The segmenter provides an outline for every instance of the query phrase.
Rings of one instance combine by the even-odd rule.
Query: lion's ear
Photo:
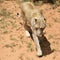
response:
[[[22,15],[21,13],[17,13],[17,15],[19,18],[23,16]]]
[[[41,10],[40,9],[40,14],[43,15],[43,11]]]

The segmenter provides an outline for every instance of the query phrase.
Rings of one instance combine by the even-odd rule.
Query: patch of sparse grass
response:
[[[18,39],[12,35],[10,35],[10,40],[17,42],[18,42]]]
[[[30,48],[32,44],[30,43],[28,43],[27,47]]]
[[[54,55],[53,58],[54,59],[57,57]]]
[[[20,5],[20,0],[16,0],[16,3]]]
[[[9,32],[7,30],[1,29],[0,32],[2,34],[7,34]]]
[[[4,20],[2,18],[0,21],[1,26],[0,24],[0,28],[1,32],[2,33],[4,34],[8,32],[6,29],[6,25]]]
[[[60,18],[51,18],[53,19],[55,23],[60,23]]]
[[[57,22],[57,19],[54,19],[54,22]]]
[[[55,41],[53,41],[53,44],[55,44]]]
[[[39,5],[38,4],[37,0],[36,2],[34,2],[35,5]]]
[[[3,3],[5,1],[1,0],[0,1],[0,3]]]
[[[19,48],[22,48],[22,45],[19,45]]]
[[[27,45],[27,47],[32,53],[34,50],[31,43],[29,42]]]
[[[0,21],[1,24],[4,24],[5,23],[5,19],[3,18],[1,18]]]
[[[15,17],[13,16],[9,16],[13,19],[15,19]]]
[[[23,56],[20,56],[19,59],[23,60]]]
[[[19,57],[20,60],[24,60],[23,57],[24,53],[22,53]]]
[[[17,25],[15,21],[14,20],[12,21],[5,20],[7,19],[3,17],[3,18],[0,19],[0,29],[5,33],[6,32],[6,33],[9,32],[8,27],[12,26],[11,27],[11,29],[17,28]],[[5,31],[5,32],[4,32],[4,31]]]
[[[1,33],[6,34],[9,32],[6,30],[5,30]]]
[[[15,51],[14,47],[16,47],[16,44],[14,43],[9,43],[11,44],[7,44],[4,46],[3,47],[7,48],[11,48],[11,52],[14,52]]]
[[[16,28],[17,26],[16,22],[10,21],[9,20],[10,24],[11,22],[12,28]]]
[[[1,18],[0,21],[0,27],[1,33],[5,34],[9,32],[8,31],[6,28],[7,28],[7,23],[4,18]]]
[[[8,9],[1,9],[0,12],[0,16],[7,17],[7,18],[11,18],[15,19],[14,16],[11,15],[12,13],[8,11],[6,10]]]
[[[2,29],[5,29],[5,26],[1,26]]]
[[[14,47],[17,45],[15,43],[11,43],[11,46]]]
[[[49,27],[51,27],[51,24],[49,24]]]
[[[12,37],[11,39],[10,37],[10,40],[15,41],[17,42],[18,40],[17,39]]]
[[[11,48],[13,47],[9,44],[7,44],[3,47],[10,48]]]
[[[0,16],[3,16],[8,17],[12,14],[5,9],[2,9],[0,12]]]
[[[56,22],[60,23],[60,19],[54,19],[54,22]]]
[[[49,23],[47,23],[48,28],[49,27],[51,27],[53,26]]]
[[[27,2],[32,0],[24,0],[24,2]]]
[[[49,39],[51,39],[55,37],[53,35],[49,35],[48,38]]]
[[[60,13],[60,9],[58,9],[59,14]]]
[[[10,43],[12,44],[7,44],[3,47],[9,48],[12,48],[16,46],[16,44],[14,43]]]
[[[34,51],[33,47],[31,47],[30,50],[32,53]]]
[[[37,5],[43,5],[43,1],[35,1],[34,4]]]
[[[3,18],[1,19],[0,20],[0,25],[1,23],[0,27],[1,29],[5,29],[6,26],[4,18]]]
[[[58,0],[56,0],[56,5],[59,6],[60,6],[60,1]]]
[[[60,52],[60,50],[58,48],[53,50],[56,52]]]
[[[24,41],[24,40],[22,39],[20,40],[23,45]]]

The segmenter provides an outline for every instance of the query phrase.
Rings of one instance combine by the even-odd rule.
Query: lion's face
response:
[[[31,25],[33,28],[35,34],[40,35],[42,34],[44,29],[46,26],[46,22],[44,17],[43,16],[41,17],[34,17],[31,21]]]

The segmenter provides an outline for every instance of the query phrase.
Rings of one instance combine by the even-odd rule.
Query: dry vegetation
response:
[[[58,8],[53,9],[52,5],[51,5],[48,3],[44,4],[41,6],[37,6],[37,8],[42,9],[42,11],[44,15],[46,18],[47,22],[47,26],[45,30],[46,32],[44,39],[44,40],[41,41],[41,45],[43,52],[43,57],[40,57],[40,58],[36,56],[36,47],[32,39],[30,38],[32,37],[27,38],[25,34],[25,30],[23,26],[22,16],[20,19],[17,15],[17,13],[21,13],[20,4],[19,5],[19,0],[0,0],[0,60],[60,60],[60,47],[59,49],[60,45],[60,6],[56,7]]]

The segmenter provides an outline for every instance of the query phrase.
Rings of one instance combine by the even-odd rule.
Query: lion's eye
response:
[[[19,13],[16,14],[19,15]]]
[[[35,19],[35,22],[37,22],[37,19]]]
[[[45,17],[44,20],[46,21]]]

